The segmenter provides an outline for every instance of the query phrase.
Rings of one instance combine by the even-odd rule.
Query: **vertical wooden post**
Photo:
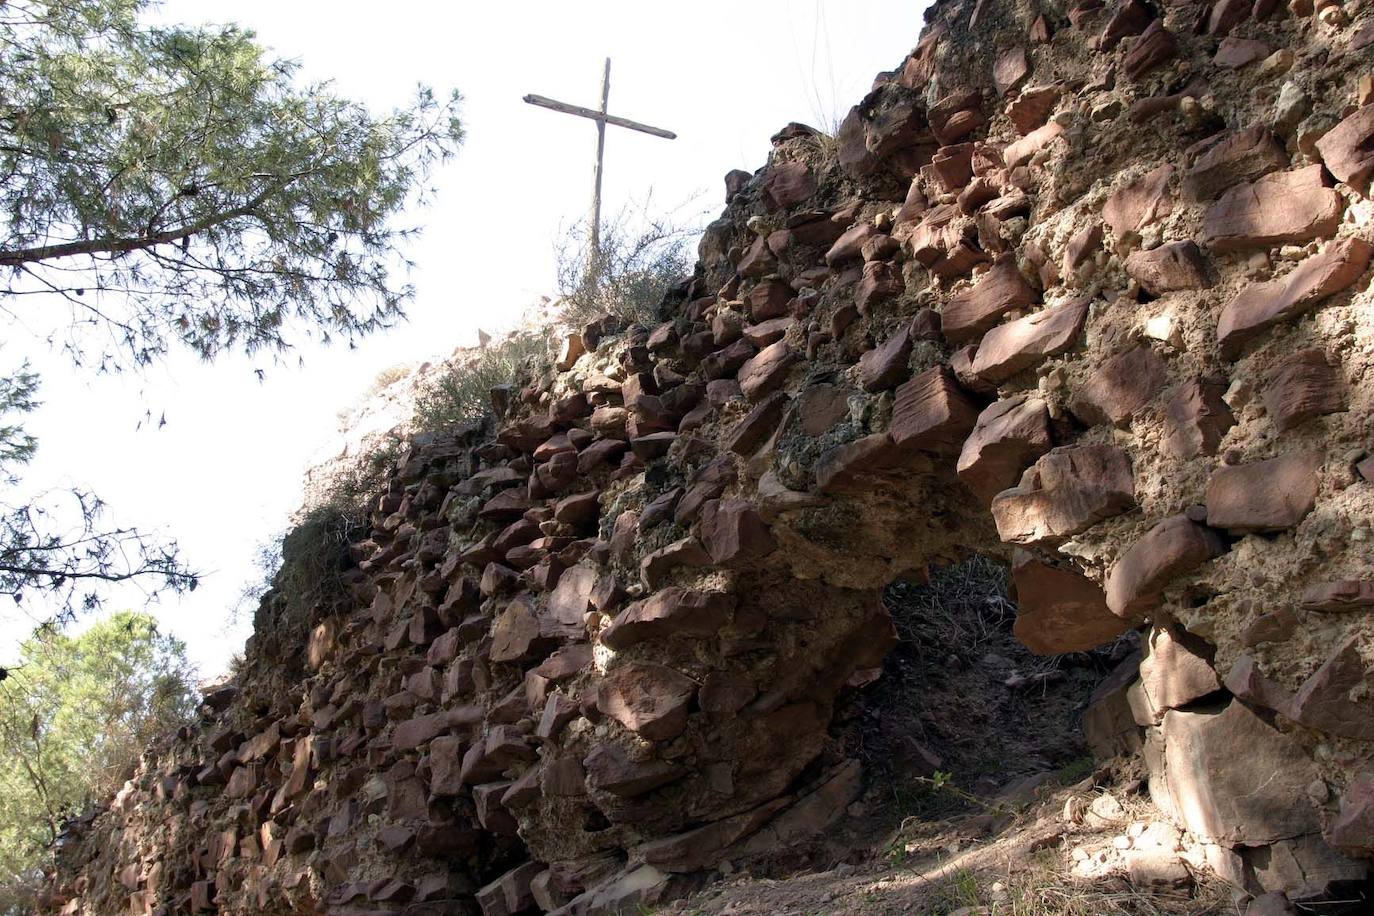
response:
[[[594,183],[589,231],[590,249],[589,254],[588,279],[595,277],[601,256],[600,244],[601,197],[606,123],[604,116],[608,113],[608,100],[610,80],[611,58],[605,59],[599,111],[603,118],[597,121],[597,149],[594,167]]]

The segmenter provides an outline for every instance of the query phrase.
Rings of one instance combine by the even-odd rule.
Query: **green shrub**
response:
[[[490,409],[490,392],[493,387],[511,382],[531,357],[547,356],[550,339],[545,331],[513,334],[502,341],[491,344],[468,359],[451,363],[444,369],[424,379],[417,394],[411,425],[413,432],[441,432],[486,415]]]
[[[592,257],[587,223],[576,224],[565,236],[556,253],[558,285],[565,316],[572,324],[582,324],[608,314],[629,322],[651,327],[663,318],[658,312],[666,291],[692,272],[695,263],[694,244],[701,231],[692,224],[680,225],[673,214],[650,217],[643,213],[637,218],[629,207],[601,227],[599,257]]]

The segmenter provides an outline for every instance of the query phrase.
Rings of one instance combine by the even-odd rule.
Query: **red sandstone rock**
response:
[[[1263,42],[1252,39],[1228,37],[1221,42],[1213,59],[1215,65],[1229,69],[1239,69],[1266,58],[1272,53],[1272,48]]]
[[[898,332],[882,344],[864,353],[858,364],[860,378],[864,389],[871,392],[890,389],[905,381],[909,374],[908,360],[913,346],[909,325],[903,325]]]
[[[999,319],[1009,311],[1026,308],[1036,302],[1037,295],[1021,274],[1013,256],[1003,256],[969,289],[951,298],[941,310],[942,332],[951,343],[957,345],[976,339],[996,324]]]
[[[728,450],[742,456],[752,455],[773,433],[781,420],[789,399],[784,392],[774,392],[765,397],[732,429],[724,443]]]
[[[1265,175],[1288,166],[1289,156],[1283,145],[1267,127],[1256,126],[1230,134],[1199,157],[1183,175],[1182,189],[1186,197],[1195,201],[1211,200],[1232,186],[1242,182],[1253,182]]]
[[[1110,196],[1104,205],[1103,218],[1112,229],[1117,239],[1124,239],[1171,213],[1174,205],[1168,186],[1174,171],[1172,166],[1165,164],[1156,168],[1139,179],[1119,189]]]
[[[656,741],[674,738],[686,728],[689,708],[696,691],[696,684],[681,673],[660,665],[632,662],[609,670],[597,685],[597,708],[643,738]]]
[[[1225,551],[1225,544],[1216,533],[1180,515],[1168,518],[1154,526],[1117,561],[1108,576],[1106,592],[1108,606],[1115,614],[1129,620],[1137,618],[1158,606],[1161,600],[1160,593],[1175,579],[1190,572]]]
[[[1154,249],[1137,251],[1128,256],[1125,262],[1126,272],[1138,282],[1145,291],[1156,296],[1173,291],[1204,288],[1210,285],[1206,274],[1200,249],[1192,240],[1165,244]]]
[[[1091,261],[1101,246],[1104,234],[1102,223],[1092,222],[1073,236],[1065,247],[1061,268],[1061,276],[1069,281],[1073,280],[1079,268]]]
[[[861,278],[855,289],[855,303],[860,313],[866,315],[870,313],[875,305],[897,298],[905,291],[905,285],[900,270],[893,264],[883,261],[871,261],[864,264]]]
[[[1334,235],[1344,209],[1344,202],[1338,193],[1325,186],[1321,165],[1270,174],[1250,183],[1236,185],[1207,210],[1203,220],[1203,242],[1217,251],[1230,251],[1266,247],[1288,243],[1301,243]]]
[[[870,222],[863,221],[846,230],[834,243],[825,255],[825,262],[832,267],[858,260],[861,255],[862,247],[866,242],[880,234]]]
[[[476,899],[483,912],[483,916],[511,916],[531,908],[534,904],[534,898],[530,890],[530,884],[533,879],[543,868],[541,864],[534,862],[527,862],[511,870],[476,892]]]
[[[788,372],[798,357],[785,340],[780,340],[761,351],[742,365],[738,374],[738,378],[742,392],[750,401],[758,401],[779,388],[783,383]]]
[[[788,304],[795,296],[795,291],[787,284],[777,279],[768,279],[756,284],[744,298],[749,307],[751,317],[754,322],[758,322],[785,316]]]
[[[748,501],[735,499],[709,501],[702,507],[700,535],[702,543],[715,565],[732,565],[756,559],[769,554],[777,544],[757,511]]]
[[[1005,96],[1020,86],[1031,73],[1031,65],[1026,50],[1020,46],[1001,51],[994,63],[992,76],[995,87],[999,95]]]
[[[1223,682],[1224,686],[1235,696],[1249,703],[1275,710],[1286,710],[1292,698],[1291,693],[1272,680],[1264,676],[1259,670],[1252,655],[1244,655],[1235,662]]]
[[[1135,504],[1133,476],[1128,456],[1118,448],[1104,444],[1056,448],[1044,455],[1023,475],[1019,486],[1004,490],[993,498],[991,509],[1000,538],[1006,543],[1033,544],[1059,541],[1084,531],[1099,521],[1125,512]]]
[[[495,622],[492,633],[493,641],[491,659],[497,662],[517,661],[529,656],[533,645],[540,635],[540,626],[532,605],[522,597],[511,601]]]
[[[1342,794],[1339,812],[1326,835],[1333,846],[1355,855],[1367,856],[1374,852],[1374,774],[1362,774],[1347,784]]]
[[[1278,430],[1287,431],[1317,416],[1338,412],[1344,409],[1344,384],[1338,368],[1330,364],[1325,349],[1309,348],[1292,353],[1271,371],[1262,395],[1266,410]]]
[[[1156,20],[1133,43],[1129,51],[1123,59],[1122,68],[1128,78],[1138,80],[1149,72],[1176,57],[1178,53],[1178,44],[1173,34],[1165,28],[1160,20]]]
[[[1328,132],[1317,142],[1317,148],[1322,157],[1323,164],[1335,177],[1368,198],[1370,177],[1374,172],[1374,105],[1365,105]]]
[[[1115,8],[1097,42],[1097,49],[1104,51],[1112,51],[1122,39],[1142,34],[1155,18],[1154,11],[1141,0],[1122,0]]]
[[[641,601],[633,603],[620,613],[600,635],[601,643],[616,651],[621,651],[645,640],[662,639],[680,635],[702,638],[713,636],[727,622],[735,604],[733,597],[726,593],[668,587]]]
[[[899,463],[901,455],[888,434],[877,433],[827,449],[817,460],[814,467],[818,490],[823,494],[853,489],[857,483],[862,489],[864,476],[875,471],[890,468]]]
[[[816,180],[809,167],[803,161],[792,161],[778,164],[766,170],[761,186],[762,197],[768,210],[776,210],[793,206],[802,203],[813,195],[816,189]]]
[[[1222,684],[1210,662],[1204,642],[1176,626],[1154,626],[1143,643],[1145,651],[1140,666],[1140,680],[1127,693],[1137,724],[1148,726],[1158,725],[1169,710],[1183,708],[1221,689]]]
[[[674,569],[680,566],[697,567],[705,566],[711,564],[711,557],[694,538],[685,538],[650,553],[643,558],[640,569],[644,583],[650,588],[659,588]]]
[[[1235,533],[1270,532],[1293,527],[1314,508],[1318,487],[1318,477],[1324,458],[1319,452],[1307,451],[1240,465],[1223,467],[1214,472],[1208,482],[1206,498],[1208,525]]]
[[[1151,401],[1167,382],[1167,368],[1163,360],[1148,347],[1142,345],[1110,358],[1101,365],[1075,394],[1070,406],[1074,414],[1088,424],[1110,423],[1119,426],[1128,425],[1134,414]]]
[[[1308,258],[1282,278],[1251,284],[1243,289],[1222,308],[1217,329],[1218,345],[1224,358],[1235,359],[1243,346],[1270,326],[1306,312],[1323,300],[1352,285],[1365,270],[1374,254],[1374,245],[1360,238],[1348,238],[1324,247],[1319,253]]]
[[[973,176],[972,164],[973,144],[965,143],[952,146],[942,147],[936,153],[925,172],[937,181],[946,193],[957,193],[965,187]]]
[[[1333,735],[1367,741],[1374,740],[1374,719],[1370,707],[1370,692],[1374,685],[1374,673],[1366,664],[1359,650],[1360,636],[1350,635],[1340,643],[1317,670],[1303,684],[1285,711],[1288,716],[1306,727]]]
[[[897,389],[889,434],[898,449],[926,451],[946,455],[957,455],[978,421],[978,409],[962,390],[946,367],[934,367],[918,375]]]
[[[1025,87],[1017,98],[1007,105],[1005,113],[1022,136],[1028,135],[1044,124],[1057,103],[1063,90],[1061,86],[1054,84]]]
[[[1186,460],[1202,455],[1214,455],[1227,431],[1235,424],[1235,418],[1223,397],[1227,387],[1224,381],[1217,379],[1192,378],[1179,385],[1171,396],[1165,411],[1165,436],[1163,444],[1166,453],[1180,460]]]
[[[587,776],[587,785],[595,790],[604,791],[623,798],[630,798],[645,794],[657,788],[681,779],[688,772],[681,767],[659,760],[631,761],[619,746],[612,744],[596,745],[583,762]]]
[[[1233,701],[1222,709],[1174,710],[1165,715],[1162,731],[1164,772],[1158,774],[1183,825],[1202,841],[1235,845],[1258,846],[1317,830],[1317,813],[1307,798],[1306,789],[1317,777],[1315,766],[1299,745],[1264,722],[1241,703]]]
[[[1092,301],[1084,296],[995,327],[987,332],[979,343],[971,368],[972,373],[993,384],[999,384],[1055,355],[1071,349],[1077,343]]]
[[[1343,580],[1340,581],[1320,583],[1305,590],[1301,599],[1301,605],[1304,609],[1328,612],[1347,612],[1374,606],[1374,580]]]
[[[1031,461],[1050,450],[1051,443],[1048,426],[1048,413],[1045,402],[1037,397],[1022,395],[995,402],[979,415],[974,429],[964,444],[957,463],[957,475],[986,505],[999,492],[1013,485]]]
[[[1020,139],[1008,145],[1003,152],[1004,161],[1009,169],[1015,169],[1030,162],[1034,156],[1064,134],[1064,127],[1057,122],[1051,121],[1031,131]]]
[[[1048,655],[1087,651],[1110,642],[1127,629],[1127,623],[1109,611],[1101,590],[1095,583],[1074,572],[1053,567],[1043,563],[1024,551],[1018,551],[1013,566],[1013,580],[1016,590],[1017,612],[1014,633],[1018,640],[1035,654]]]
[[[788,316],[766,320],[756,324],[745,326],[742,331],[743,337],[756,347],[763,348],[782,339],[791,328],[797,325],[796,319]]]
[[[687,872],[696,871],[717,860],[727,847],[753,832],[787,803],[782,799],[776,799],[750,811],[701,826],[683,833],[645,843],[635,849],[635,854],[650,864],[671,872]]]
[[[595,571],[585,566],[573,566],[562,573],[548,601],[548,615],[542,626],[545,635],[555,635],[567,638],[581,637],[585,632],[584,615],[590,610],[590,596],[596,584],[597,577]]]

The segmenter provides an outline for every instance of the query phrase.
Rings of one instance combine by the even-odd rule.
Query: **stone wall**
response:
[[[1143,754],[1155,800],[1210,850],[1213,868],[1242,889],[1313,900],[1363,878],[1374,847],[1374,563],[1371,559],[1374,319],[1368,269],[1374,249],[1374,17],[1367,2],[1118,2],[937,2],[915,50],[851,111],[835,139],[794,124],[777,134],[765,169],[727,175],[727,210],[705,233],[696,276],[674,294],[654,329],[598,323],[566,338],[554,366],[494,394],[492,423],[418,437],[377,506],[368,540],[351,546],[350,602],[292,622],[269,594],[241,683],[208,696],[204,723],[151,752],[123,793],[72,828],[50,896],[54,913],[408,913],[631,912],[751,857],[822,831],[860,791],[861,773],[825,743],[836,696],[871,677],[894,638],[879,593],[888,582],[976,552],[1013,564],[1020,639],[1040,653],[1086,650],[1141,627],[1145,652],[1101,687],[1084,726],[1098,752]]]

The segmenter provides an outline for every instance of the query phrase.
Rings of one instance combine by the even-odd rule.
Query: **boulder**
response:
[[[743,363],[738,372],[738,378],[741,390],[747,399],[758,402],[779,388],[785,379],[788,372],[798,357],[785,340],[780,340],[770,345]]]
[[[1077,390],[1070,404],[1070,408],[1076,416],[1089,425],[1108,423],[1118,426],[1128,426],[1135,413],[1148,404],[1167,383],[1168,373],[1166,364],[1150,347],[1142,345],[1111,357],[1101,364]]]
[[[1206,211],[1203,221],[1203,242],[1218,251],[1233,251],[1301,243],[1334,235],[1344,209],[1344,201],[1336,191],[1326,187],[1321,165],[1311,166],[1267,175],[1253,182],[1240,184],[1228,191]]]
[[[1257,337],[1270,326],[1305,313],[1323,300],[1351,286],[1366,269],[1374,253],[1374,244],[1353,236],[1327,245],[1318,253],[1309,257],[1282,278],[1247,285],[1223,307],[1218,321],[1217,340],[1222,355],[1228,359],[1236,359],[1245,344]]]
[[[1360,653],[1360,636],[1351,635],[1338,644],[1322,664],[1302,685],[1285,711],[1288,716],[1308,728],[1334,735],[1368,741],[1374,740],[1374,716],[1371,709],[1371,693],[1374,689],[1374,674]]]
[[[1314,507],[1318,490],[1319,476],[1324,457],[1319,451],[1303,451],[1256,462],[1219,468],[1210,476],[1206,493],[1207,522],[1211,527],[1227,530],[1234,534],[1280,531],[1298,524]]]
[[[1105,444],[1056,448],[1041,457],[1025,472],[1018,486],[1000,492],[993,498],[991,509],[1000,538],[1006,543],[1031,544],[1061,541],[1086,530],[1098,521],[1123,513],[1135,505],[1134,480],[1128,456],[1120,449]]]
[[[1286,432],[1317,416],[1338,412],[1344,409],[1344,383],[1337,365],[1333,366],[1324,349],[1314,347],[1297,351],[1284,358],[1270,373],[1262,393],[1262,399],[1267,413],[1279,431]]]
[[[1229,188],[1241,182],[1253,182],[1267,174],[1288,167],[1289,156],[1282,142],[1267,128],[1261,125],[1232,133],[1199,156],[1184,174],[1182,188],[1185,196],[1194,201],[1211,200]]]
[[[1135,251],[1126,258],[1125,267],[1127,274],[1136,280],[1147,293],[1157,296],[1174,291],[1205,288],[1209,285],[1200,249],[1193,241],[1170,242],[1153,249]]]
[[[985,334],[979,344],[970,371],[991,384],[1000,384],[1027,369],[1033,368],[1050,356],[1065,352],[1077,343],[1092,301],[1084,296],[1030,314],[1022,318],[994,327]]]
[[[696,692],[696,684],[688,677],[670,668],[655,664],[631,662],[609,670],[596,686],[596,705],[598,710],[647,740],[658,741],[671,739],[682,733],[686,728],[689,709]]]
[[[864,389],[871,392],[893,388],[906,380],[910,373],[908,363],[913,344],[908,325],[903,325],[898,332],[883,343],[864,353],[858,364],[859,376]]]
[[[1019,395],[996,402],[979,414],[975,427],[963,445],[957,464],[957,475],[985,503],[989,503],[997,493],[1011,486],[1020,476],[1030,462],[1051,449],[1047,405],[1040,398],[1027,395]]]
[[[1340,181],[1368,198],[1370,177],[1374,172],[1374,105],[1366,105],[1347,117],[1335,127],[1325,133],[1317,143],[1317,149],[1326,168]]]
[[[698,871],[719,860],[727,847],[755,831],[787,802],[781,799],[775,799],[753,810],[707,824],[689,831],[642,844],[634,850],[636,856],[649,864],[670,872],[687,872]]]
[[[1192,571],[1225,551],[1225,543],[1216,532],[1179,515],[1165,519],[1152,528],[1121,556],[1108,574],[1106,591],[1108,607],[1117,615],[1129,620],[1136,619],[1158,606],[1161,601],[1161,592],[1175,579]]]
[[[746,500],[725,499],[708,501],[702,508],[700,532],[701,542],[715,565],[733,565],[757,559],[772,552],[777,544],[754,506]]]
[[[1361,774],[1347,784],[1342,792],[1339,812],[1326,835],[1333,846],[1352,854],[1367,857],[1374,854],[1374,774]]]
[[[938,366],[924,371],[897,388],[889,433],[892,441],[899,449],[924,451],[945,455],[958,455],[977,422],[980,411],[960,386],[948,368]]]
[[[1176,387],[1169,398],[1164,413],[1164,451],[1175,459],[1186,460],[1200,456],[1214,455],[1227,431],[1235,424],[1235,417],[1224,399],[1227,386],[1223,379],[1194,377]]]
[[[1302,594],[1301,605],[1304,609],[1327,612],[1348,612],[1370,607],[1374,607],[1374,580],[1343,580],[1321,583],[1308,587]]]
[[[1122,70],[1129,79],[1138,80],[1156,68],[1178,56],[1178,43],[1172,32],[1165,28],[1162,21],[1154,20],[1141,36],[1134,41],[1122,61]]]
[[[711,592],[670,586],[641,601],[635,602],[624,609],[600,635],[601,643],[616,651],[621,651],[645,640],[662,639],[680,635],[701,638],[714,636],[728,621],[735,604],[734,598],[726,592]]]
[[[791,207],[804,202],[814,194],[817,186],[815,176],[804,161],[792,161],[778,164],[766,170],[761,186],[762,198],[768,210],[775,210]]]
[[[865,263],[854,294],[854,302],[860,314],[867,316],[872,312],[874,306],[897,298],[905,292],[905,284],[900,269],[889,261],[870,261]]]
[[[1158,167],[1135,181],[1120,188],[1109,197],[1103,207],[1103,219],[1111,228],[1117,239],[1122,240],[1139,233],[1145,227],[1169,215],[1174,207],[1169,185],[1174,173],[1173,167],[1166,164]]]
[[[1182,825],[1201,841],[1232,846],[1260,846],[1319,830],[1318,815],[1307,797],[1306,787],[1319,777],[1315,765],[1295,742],[1271,727],[1237,700],[1222,707],[1198,710],[1172,710],[1165,714],[1160,732],[1164,743],[1162,783],[1166,786],[1170,808]]]
[[[1158,725],[1169,710],[1183,708],[1215,693],[1222,688],[1222,684],[1210,661],[1213,650],[1201,640],[1176,625],[1157,625],[1151,628],[1145,641],[1138,682],[1128,690],[1128,699],[1137,724],[1144,726]]]
[[[958,345],[978,338],[994,326],[1003,315],[1012,310],[1025,309],[1037,301],[1037,295],[1021,274],[1014,256],[1000,257],[989,270],[983,274],[971,288],[950,298],[941,311],[942,332],[950,343]]]
[[[724,443],[728,450],[745,457],[752,455],[771,437],[781,420],[789,399],[784,392],[777,391],[766,396],[757,404],[731,430]]]
[[[819,492],[826,494],[855,489],[865,489],[868,485],[864,480],[866,475],[894,467],[901,463],[903,455],[893,442],[891,436],[885,433],[875,433],[853,441],[834,446],[821,453],[813,466]]]
[[[617,744],[600,744],[595,746],[583,762],[588,786],[595,790],[604,791],[623,798],[631,798],[645,794],[655,789],[683,778],[688,772],[681,767],[665,761],[653,759],[633,762]]]
[[[1019,641],[1037,655],[1049,655],[1087,651],[1109,643],[1128,629],[1128,624],[1107,608],[1102,590],[1095,583],[1078,573],[1046,564],[1024,551],[1017,551],[1013,565],[1013,581],[1016,591],[1017,615],[1013,631]]]

